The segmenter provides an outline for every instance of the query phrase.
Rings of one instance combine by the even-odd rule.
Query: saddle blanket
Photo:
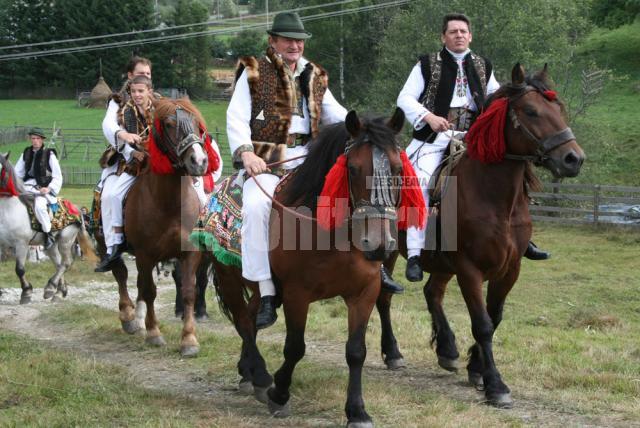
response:
[[[81,224],[82,220],[81,214],[77,207],[69,200],[61,198],[57,198],[57,203],[49,205],[49,209],[52,220],[52,231],[59,231],[71,224]],[[42,231],[39,221],[36,218],[31,205],[28,209],[32,230],[37,231]]]

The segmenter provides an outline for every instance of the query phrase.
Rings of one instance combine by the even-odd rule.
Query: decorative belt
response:
[[[447,119],[453,126],[454,131],[468,131],[471,125],[477,116],[477,112],[468,109],[463,107],[457,107],[455,108],[450,108],[448,112]]]
[[[288,135],[287,141],[286,143],[288,148],[291,148],[299,146],[304,146],[311,138],[312,137],[308,134],[300,134],[294,133]]]

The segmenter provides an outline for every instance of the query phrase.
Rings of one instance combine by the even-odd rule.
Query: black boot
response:
[[[55,240],[53,236],[52,232],[47,232],[49,233],[46,233],[44,248],[45,252],[46,251],[52,248],[55,243]]]
[[[125,251],[126,247],[126,243],[122,243],[117,245],[112,254],[104,257],[94,270],[94,272],[107,272],[112,270],[115,265],[117,261],[121,260],[121,254]]]
[[[274,324],[277,318],[275,300],[275,296],[265,296],[261,297],[261,301],[259,311],[256,318],[256,326],[257,330],[266,328]]]
[[[388,292],[394,294],[399,294],[404,292],[404,288],[393,279],[389,273],[384,265],[381,265],[381,287],[383,291]]]
[[[523,256],[531,260],[546,260],[551,257],[549,253],[545,251],[539,249],[534,243],[530,241],[526,250]]]
[[[420,265],[420,260],[419,256],[413,256],[408,258],[406,266],[406,270],[405,275],[408,281],[413,282],[423,281],[423,273],[422,269]]]

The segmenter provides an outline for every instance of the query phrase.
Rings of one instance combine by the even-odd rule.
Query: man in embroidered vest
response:
[[[27,147],[15,165],[15,173],[23,179],[26,189],[36,195],[34,201],[34,213],[41,226],[42,230],[46,235],[45,250],[49,249],[55,244],[51,231],[51,220],[48,210],[48,204],[55,204],[63,182],[63,178],[60,166],[54,149],[42,148],[46,137],[41,128],[34,128],[29,131],[29,136],[31,140],[31,147]]]
[[[276,290],[271,277],[268,255],[268,224],[271,206],[271,199],[259,189],[255,180],[272,196],[280,177],[270,172],[266,164],[303,155],[307,153],[306,142],[318,134],[319,124],[331,124],[344,121],[347,112],[335,99],[328,88],[328,75],[322,67],[303,58],[305,42],[311,36],[296,13],[285,12],[275,15],[269,35],[269,46],[264,57],[257,59],[252,57],[240,59],[236,75],[235,89],[227,111],[227,133],[235,166],[256,177],[246,180],[243,186],[242,265],[242,276],[248,280],[258,282],[261,298],[261,304],[256,323],[257,329],[265,328],[276,322],[275,301]],[[304,158],[283,164],[282,169],[293,169],[302,163]],[[397,284],[391,283],[390,287],[400,288]]]
[[[415,65],[397,99],[398,106],[403,109],[407,119],[413,128],[413,139],[406,151],[413,164],[421,184],[425,201],[428,207],[428,182],[440,162],[453,136],[462,136],[468,129],[489,96],[499,88],[499,84],[495,78],[491,62],[468,49],[472,39],[470,19],[462,14],[447,14],[443,20],[441,39],[444,46],[441,51],[420,57],[419,62]],[[412,227],[407,230],[407,242],[408,256],[406,274],[407,279],[413,282],[422,280],[423,273],[419,263],[420,252],[425,246],[425,231]],[[548,259],[548,254],[537,249],[531,242],[524,256],[534,259]]]

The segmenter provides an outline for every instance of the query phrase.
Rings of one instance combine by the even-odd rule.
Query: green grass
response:
[[[382,369],[379,355],[380,325],[378,315],[373,313],[367,335],[368,354],[364,376],[364,396],[368,410],[380,426],[521,426],[517,408],[529,406],[575,416],[571,425],[581,425],[582,416],[611,417],[623,425],[640,418],[638,405],[640,362],[640,281],[636,274],[640,267],[637,255],[640,233],[636,230],[564,226],[538,224],[534,234],[535,242],[554,256],[546,262],[523,261],[520,279],[508,297],[502,322],[494,340],[494,351],[498,367],[514,394],[516,411],[496,411],[478,403],[480,395],[469,388],[464,396],[450,392],[448,385],[463,385],[466,373],[448,374],[438,368],[434,352],[429,345],[431,327],[420,285],[407,283],[403,278],[404,261],[399,261],[394,276],[407,287],[404,295],[393,297],[392,320],[400,348],[410,366],[406,372],[388,372]],[[323,418],[342,425],[347,371],[344,356],[344,342],[346,338],[346,308],[339,298],[312,304],[307,327],[307,355],[296,369],[292,389],[295,423]],[[71,295],[66,304],[47,307],[46,324],[83,333],[87,339],[106,347],[121,348],[135,356],[152,356],[173,367],[177,364],[181,325],[172,315],[172,291],[159,294],[161,328],[169,346],[162,349],[148,348],[140,337],[126,335],[120,331],[116,307],[107,310],[86,304],[74,304]],[[217,309],[215,300],[208,294],[210,322],[198,325],[197,332],[202,351],[197,359],[181,361],[179,370],[194,370],[204,374],[206,381],[226,389],[233,388],[238,380],[235,365],[240,351],[240,341],[234,329]],[[456,336],[463,366],[467,348],[472,344],[469,315],[454,280],[449,286],[444,307]],[[280,309],[277,324],[260,333],[258,344],[272,373],[282,363],[282,349],[285,331],[283,317]],[[12,262],[0,264],[0,280],[4,285],[13,274]],[[76,281],[76,271],[68,274],[71,284],[91,289],[87,275]],[[100,414],[100,402],[87,402],[85,406],[97,406],[98,425],[110,424],[111,419]],[[241,411],[229,411],[229,420],[240,426]],[[74,421],[76,409],[70,406],[64,413]],[[35,383],[33,379],[18,377],[11,379],[24,383]],[[113,281],[108,275],[95,275],[93,279]],[[8,386],[11,394],[19,393],[19,386]],[[131,407],[140,407],[140,403],[132,400]],[[168,415],[167,423],[171,424],[175,416]]]

